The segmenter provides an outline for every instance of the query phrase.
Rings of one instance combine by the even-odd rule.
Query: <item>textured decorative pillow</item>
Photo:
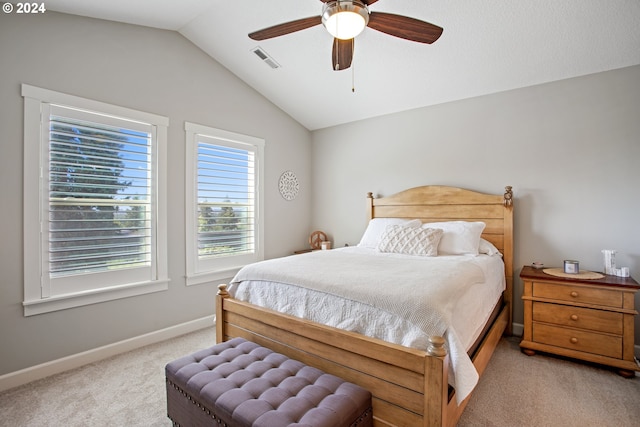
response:
[[[421,227],[428,228],[441,228],[444,232],[438,250],[438,254],[454,255],[469,254],[478,255],[481,235],[486,225],[484,222],[451,221],[447,222],[426,223]]]
[[[370,220],[358,246],[366,248],[376,249],[380,241],[380,239],[387,226],[392,225],[402,225],[408,227],[420,227],[422,223],[419,219],[410,220],[401,218],[375,218]]]
[[[410,255],[429,256],[438,256],[438,245],[443,234],[442,229],[406,227],[399,225],[389,225],[383,234],[377,249],[381,252],[397,253]]]

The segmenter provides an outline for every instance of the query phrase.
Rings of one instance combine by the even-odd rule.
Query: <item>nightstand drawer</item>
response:
[[[596,354],[619,359],[622,358],[622,337],[618,337],[614,336],[572,329],[567,329],[564,327],[541,324],[533,322],[533,341],[567,349]]]
[[[623,315],[619,313],[600,310],[568,306],[557,304],[538,302],[533,302],[533,320],[539,322],[551,323],[563,326],[566,326],[613,334],[622,335],[623,331]]]
[[[621,308],[623,303],[623,293],[615,290],[599,289],[567,285],[554,283],[555,284],[548,283],[534,282],[533,287],[533,296],[536,297],[566,301],[580,303],[601,305],[610,307]]]

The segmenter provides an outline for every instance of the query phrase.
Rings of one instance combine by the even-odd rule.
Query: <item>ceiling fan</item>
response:
[[[379,0],[319,0],[325,4],[321,16],[304,18],[280,24],[250,33],[249,37],[254,40],[264,40],[288,34],[322,24],[334,38],[332,53],[333,69],[337,71],[349,68],[352,62],[354,47],[354,39],[366,26],[393,36],[417,42],[430,44],[436,41],[443,32],[443,28],[417,19],[388,13],[369,11],[368,7]]]

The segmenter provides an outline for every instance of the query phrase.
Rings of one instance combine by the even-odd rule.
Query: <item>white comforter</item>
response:
[[[487,267],[487,256],[459,256],[419,257],[391,254],[382,254],[360,248],[344,248],[338,250],[322,251],[265,261],[249,265],[240,270],[232,282],[229,290],[235,298],[292,315],[413,348],[426,349],[429,336],[438,335],[445,337],[451,360],[450,382],[456,389],[457,401],[461,402],[477,384],[478,375],[462,343],[451,324],[456,305],[473,286],[485,282],[493,269]]]

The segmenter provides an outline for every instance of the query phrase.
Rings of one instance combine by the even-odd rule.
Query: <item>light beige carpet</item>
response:
[[[519,350],[519,338],[502,339],[459,422],[459,426],[483,426],[590,427],[613,427],[640,426],[640,377],[626,379],[606,368],[541,354],[527,356]]]
[[[626,380],[606,369],[541,355],[530,357],[520,353],[516,338],[502,340],[461,419],[459,426],[606,426],[619,427],[640,425],[640,378]],[[157,426],[168,427],[172,425],[166,414],[164,367],[167,362],[197,350],[214,344],[214,328],[192,333],[163,343],[156,344],[25,385],[0,394],[0,425],[13,427],[34,426],[97,427],[110,426]]]
[[[0,393],[0,426],[23,427],[113,427],[172,426],[166,415],[166,399],[164,366],[169,362],[200,349],[215,345],[215,327],[189,334],[161,343],[151,345],[22,386]]]

